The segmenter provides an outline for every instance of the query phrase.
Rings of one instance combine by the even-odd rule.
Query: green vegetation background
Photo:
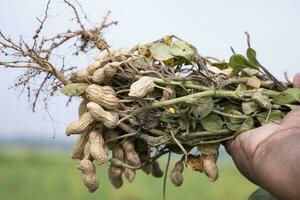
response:
[[[129,184],[125,179],[122,189],[116,190],[109,184],[107,177],[107,166],[98,167],[98,176],[100,180],[100,187],[97,192],[91,194],[86,190],[81,181],[81,174],[75,167],[76,162],[71,160],[67,151],[57,151],[57,152],[33,149],[22,149],[16,150],[4,149],[0,151],[0,199],[5,200],[97,200],[157,200],[162,199],[162,190],[163,178],[159,179],[148,176],[141,172],[139,172],[133,184]],[[167,190],[167,196],[169,200],[194,200],[198,199],[205,200],[246,200],[257,187],[244,178],[236,169],[231,159],[226,156],[222,156],[218,162],[220,177],[216,182],[212,183],[202,174],[185,170],[184,175],[184,182],[182,186],[178,188],[174,187],[168,177]],[[163,169],[166,166],[162,165]]]

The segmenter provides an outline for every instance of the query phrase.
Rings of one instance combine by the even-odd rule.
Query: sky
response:
[[[240,0],[228,0],[224,1],[216,0],[187,0],[183,1],[159,0],[144,1],[136,0],[119,1],[115,0],[93,0],[85,1],[81,0],[80,2],[92,23],[98,23],[108,10],[112,11],[111,19],[120,21],[118,25],[105,31],[104,35],[112,48],[131,47],[136,44],[150,42],[169,34],[174,34],[196,46],[200,54],[227,59],[231,56],[230,45],[234,48],[236,52],[244,53],[246,49],[245,30],[251,34],[252,46],[256,49],[260,62],[277,77],[283,80],[283,72],[287,71],[290,77],[300,70],[299,48],[300,44],[300,1],[294,0],[254,0],[250,1]],[[33,113],[25,95],[18,98],[19,90],[9,89],[16,77],[21,72],[14,70],[0,68],[0,137],[12,138],[19,137],[30,139],[38,137],[45,138],[52,138],[55,134],[56,140],[67,140],[64,131],[67,124],[77,118],[77,107],[80,99],[74,99],[70,105],[66,107],[67,98],[61,95],[52,99],[49,106],[49,112],[54,122],[50,118],[48,113],[42,107]],[[42,17],[47,0],[0,0],[0,30],[11,37],[16,38],[21,35],[28,39],[38,25],[36,17]],[[50,35],[77,26],[70,19],[71,11],[62,1],[52,0],[49,21],[46,25],[46,34]],[[81,56],[75,59],[78,67],[84,67],[93,60],[93,56]]]

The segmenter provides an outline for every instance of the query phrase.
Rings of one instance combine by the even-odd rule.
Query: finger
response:
[[[225,148],[226,152],[230,155],[232,155],[232,144],[233,140],[231,139],[229,140],[228,140],[222,143]]]
[[[293,83],[293,87],[298,88],[300,88],[300,73],[298,73],[294,76]]]

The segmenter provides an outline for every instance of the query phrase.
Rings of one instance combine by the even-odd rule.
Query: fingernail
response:
[[[298,73],[294,76],[293,83],[293,87],[298,88],[300,88],[300,73]]]

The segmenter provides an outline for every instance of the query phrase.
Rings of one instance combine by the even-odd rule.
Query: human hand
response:
[[[268,124],[241,134],[235,139],[226,143],[225,147],[227,151],[231,156],[237,167],[241,173],[254,183],[266,189],[279,199],[300,199],[300,119],[300,110],[299,108],[289,112],[280,124]],[[294,78],[294,87],[300,87],[300,72]]]

